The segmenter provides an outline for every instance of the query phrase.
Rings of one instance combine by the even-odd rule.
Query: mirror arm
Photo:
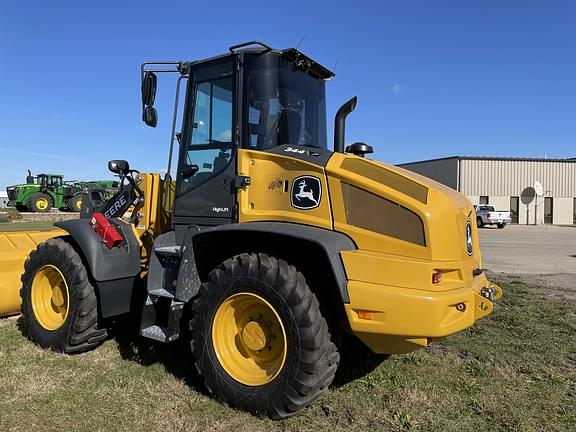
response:
[[[169,176],[171,175],[171,167],[173,154],[174,140],[176,136],[176,132],[175,131],[176,127],[178,110],[179,104],[179,99],[180,87],[182,79],[188,78],[184,76],[180,76],[177,80],[176,89],[175,101],[174,105],[172,125],[171,134],[171,139],[170,143],[168,161],[166,175]],[[180,143],[180,138],[178,138],[178,142]]]

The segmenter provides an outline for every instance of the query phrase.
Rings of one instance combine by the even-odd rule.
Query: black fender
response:
[[[114,316],[129,312],[135,279],[140,272],[140,251],[138,242],[130,226],[121,221],[113,221],[125,240],[124,246],[110,249],[103,243],[101,239],[89,225],[89,219],[79,219],[59,222],[55,222],[54,225],[68,232],[77,246],[98,288],[100,310],[103,318]]]
[[[264,235],[279,248],[283,247],[283,240],[293,240],[290,245],[307,243],[316,245],[324,254],[333,274],[336,283],[339,296],[342,303],[349,303],[349,297],[347,287],[347,278],[340,254],[342,250],[354,250],[358,248],[351,238],[341,233],[321,228],[285,222],[249,222],[245,223],[228,224],[193,232],[186,236],[184,242],[184,255],[188,258],[182,261],[179,273],[186,274],[189,282],[182,293],[182,300],[187,301],[198,292],[200,276],[205,275],[218,263],[213,261],[208,265],[202,265],[205,255],[215,255],[225,259],[230,257],[230,250],[234,254],[248,251],[254,246],[249,240],[258,235]],[[235,244],[232,237],[236,233],[248,234],[244,239],[247,244]],[[204,253],[205,249],[211,253]]]

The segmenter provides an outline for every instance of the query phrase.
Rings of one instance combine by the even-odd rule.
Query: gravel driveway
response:
[[[538,225],[540,226],[510,225],[503,229],[487,227],[479,229],[480,241],[483,260],[483,267],[494,273],[537,283],[550,288],[556,288],[566,292],[567,296],[576,298],[576,227],[566,226]]]

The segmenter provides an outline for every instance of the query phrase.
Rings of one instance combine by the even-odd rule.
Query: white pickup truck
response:
[[[475,206],[476,212],[477,226],[482,227],[485,225],[492,225],[496,224],[498,228],[504,228],[507,223],[508,225],[511,221],[511,216],[509,211],[495,211],[493,206],[487,205],[479,205]]]

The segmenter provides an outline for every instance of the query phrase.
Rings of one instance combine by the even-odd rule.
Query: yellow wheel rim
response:
[[[35,316],[40,325],[47,330],[53,331],[61,327],[65,322],[68,315],[69,307],[69,292],[67,283],[62,273],[57,267],[48,264],[40,268],[36,273],[32,282],[31,294],[32,306]]]
[[[76,199],[76,206],[77,210],[81,210],[82,204],[82,199],[78,199],[77,201]]]
[[[212,337],[214,349],[221,366],[232,378],[241,383],[250,386],[258,386],[267,384],[274,380],[282,370],[285,362],[287,350],[287,342],[286,333],[282,322],[276,310],[264,298],[252,293],[238,293],[225,300],[217,309],[212,325]]]
[[[44,210],[48,208],[49,203],[47,199],[45,198],[38,198],[36,201],[36,207],[41,210]]]

